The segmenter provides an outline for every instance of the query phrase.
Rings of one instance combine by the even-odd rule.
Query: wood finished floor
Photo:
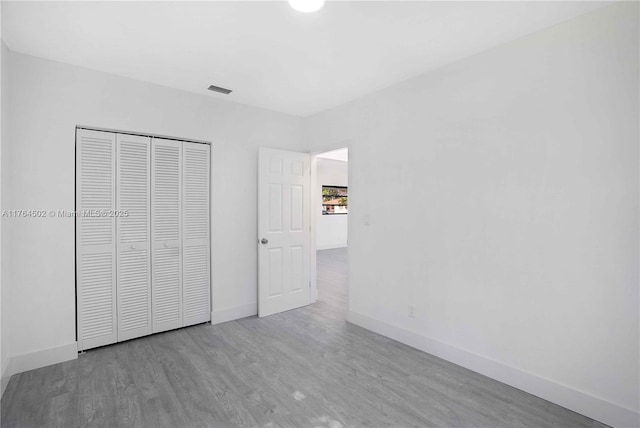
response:
[[[345,322],[347,295],[347,266],[345,248],[318,252],[319,301],[311,306],[260,319],[254,317],[214,326],[206,324],[147,337],[86,352],[77,359],[13,376],[1,401],[2,427],[138,426],[143,427],[318,427],[335,428],[355,426],[385,427],[604,427],[597,422],[513,388]]]

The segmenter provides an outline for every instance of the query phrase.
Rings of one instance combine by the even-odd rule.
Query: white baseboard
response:
[[[31,353],[18,355],[10,357],[6,367],[2,373],[1,382],[2,394],[3,394],[10,379],[13,375],[35,369],[67,361],[77,359],[78,351],[77,342],[73,342],[68,344],[53,348],[37,351]]]
[[[216,310],[212,311],[211,316],[211,324],[213,325],[235,320],[248,317],[257,315],[257,302],[252,304],[244,305],[235,307]]]
[[[57,347],[38,351],[22,355],[12,356],[10,362],[11,369],[10,373],[12,375],[39,368],[71,360],[77,359],[78,351],[77,341]]]
[[[317,242],[316,245],[316,250],[323,250],[339,248],[343,248],[348,246],[347,242],[343,242],[325,243],[321,243]]]
[[[385,336],[412,347],[436,356],[519,389],[614,427],[627,428],[640,426],[640,413],[634,411],[541,377],[461,349],[385,322],[377,320],[349,310],[347,319],[351,323]]]
[[[6,356],[7,360],[7,364],[3,369],[1,375],[0,395],[0,399],[2,397],[5,391],[11,377],[11,358]]]

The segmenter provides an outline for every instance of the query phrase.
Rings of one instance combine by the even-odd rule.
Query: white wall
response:
[[[214,99],[33,57],[11,53],[9,66],[11,75],[10,112],[10,153],[3,153],[2,186],[3,209],[74,209],[74,141],[76,124],[212,141],[212,305],[214,321],[255,314],[257,306],[257,203],[257,148],[261,145],[285,149],[299,148],[301,136],[301,119],[260,109]],[[2,265],[4,301],[11,301],[9,346],[15,371],[28,368],[40,361],[69,358],[75,346],[74,246],[74,219],[9,219],[3,229],[12,231],[3,237],[11,255],[11,265]]]
[[[8,52],[4,43],[0,39],[0,213],[4,205],[2,202],[2,187],[4,184],[2,178],[2,154],[7,133],[8,128],[7,113],[8,91],[9,87],[8,82],[7,63],[4,59]],[[3,272],[2,268],[4,261],[2,257],[2,219],[0,216],[0,397],[2,396],[8,382],[4,372],[8,366],[8,350],[6,343],[7,335],[5,331],[7,325],[3,319],[7,313],[3,307],[6,303],[6,299],[2,301],[2,280]],[[0,18],[1,16],[2,5],[0,2]],[[1,17],[0,19],[0,35],[1,33]]]
[[[639,29],[637,3],[619,3],[423,75],[308,119],[305,129],[309,151],[317,152],[348,144],[350,160],[350,220],[349,229],[350,287],[350,320],[539,395],[610,424],[629,427],[638,424],[639,383],[638,202]],[[416,318],[408,318],[408,304],[416,304]],[[370,216],[370,227],[363,224],[364,215]]]
[[[317,158],[316,181],[316,187],[315,194],[320,200],[317,209],[315,209],[316,221],[316,248],[319,250],[346,247],[348,236],[348,214],[342,215],[322,215],[321,208],[322,185],[348,186],[348,162],[321,158]]]

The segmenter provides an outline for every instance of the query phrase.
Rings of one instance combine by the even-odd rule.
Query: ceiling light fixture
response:
[[[326,0],[288,0],[289,5],[295,10],[300,12],[307,13],[315,12],[322,8]]]

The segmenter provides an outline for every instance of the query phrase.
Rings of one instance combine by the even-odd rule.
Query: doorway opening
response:
[[[315,242],[315,262],[311,263],[316,269],[311,275],[315,283],[312,289],[312,302],[317,302],[346,317],[348,306],[348,256],[349,178],[348,148],[341,148],[336,150],[315,154],[312,158],[312,210],[313,238]]]

